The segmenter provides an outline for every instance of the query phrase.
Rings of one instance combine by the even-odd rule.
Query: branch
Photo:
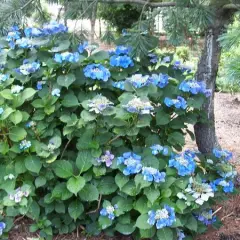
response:
[[[98,2],[106,3],[110,4],[115,3],[124,3],[135,4],[144,5],[152,7],[172,7],[176,6],[176,2],[150,2],[142,0],[98,0]]]
[[[239,10],[240,8],[240,4],[227,4],[223,6],[223,9],[234,9]]]

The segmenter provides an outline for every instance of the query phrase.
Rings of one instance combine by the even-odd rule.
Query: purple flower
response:
[[[100,163],[105,163],[107,167],[110,167],[112,164],[113,158],[114,160],[114,156],[115,155],[111,154],[111,152],[107,150],[104,155],[103,155],[99,158],[96,160]]]
[[[201,222],[207,226],[213,224],[217,220],[216,216],[213,215],[213,211],[211,210],[207,211],[204,211],[200,214],[196,215],[197,220],[201,221]]]
[[[177,99],[171,99],[167,97],[164,100],[165,105],[169,107],[175,106],[175,108],[179,109],[183,109],[183,110],[187,108],[187,103],[185,99],[180,96],[178,96]]]

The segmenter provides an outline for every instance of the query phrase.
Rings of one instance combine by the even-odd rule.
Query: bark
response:
[[[92,43],[94,42],[95,28],[96,23],[97,9],[97,3],[93,5],[92,10],[91,17],[90,21],[91,25],[90,42]]]
[[[207,29],[205,36],[205,42],[203,51],[198,65],[198,69],[196,75],[196,80],[201,80],[205,82],[207,87],[212,90],[212,96],[208,98],[207,102],[204,104],[203,109],[207,115],[208,123],[205,124],[201,123],[197,123],[194,127],[197,145],[200,152],[205,153],[210,153],[213,149],[219,145],[217,140],[215,128],[214,103],[214,94],[216,81],[221,53],[221,48],[218,39],[224,30],[225,29],[225,25],[229,20],[229,16],[223,11],[217,15],[215,23]]]

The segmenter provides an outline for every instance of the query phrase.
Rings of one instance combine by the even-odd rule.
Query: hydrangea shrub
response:
[[[209,155],[205,156],[194,150],[183,150],[187,133],[195,137],[188,129],[188,125],[204,120],[201,107],[205,100],[211,93],[202,82],[194,80],[193,75],[189,69],[184,69],[179,62],[174,63],[171,56],[157,56],[152,52],[143,59],[135,59],[131,54],[131,48],[122,46],[108,52],[98,50],[85,42],[76,46],[71,43],[65,26],[53,22],[40,28],[27,28],[22,30],[14,26],[5,38],[1,39],[0,106],[0,234],[6,240],[16,216],[23,215],[32,219],[34,223],[30,227],[31,232],[39,231],[40,236],[46,239],[52,239],[53,235],[72,232],[80,226],[87,234],[96,235],[103,231],[110,236],[118,232],[125,235],[133,235],[135,239],[151,238],[164,240],[179,239],[191,239],[194,235],[205,231],[207,225],[218,222],[211,208],[216,201],[224,198],[224,194],[234,192],[233,182],[236,172],[229,162],[232,156],[230,152],[216,149]]]

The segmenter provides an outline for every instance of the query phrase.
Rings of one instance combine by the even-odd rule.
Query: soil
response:
[[[215,104],[216,130],[220,145],[225,149],[231,150],[234,154],[233,162],[237,169],[240,176],[240,94],[233,95],[225,93],[216,93]],[[215,207],[218,211],[217,215],[223,221],[223,225],[220,229],[216,230],[210,227],[207,233],[198,237],[196,240],[240,240],[240,194],[232,197],[226,202]],[[9,240],[30,240],[31,237],[39,237],[38,234],[32,234],[28,232],[29,221],[25,219],[18,219],[15,225],[15,227],[10,234]],[[58,240],[126,240],[130,240],[130,237],[118,236],[111,238],[105,236],[93,237],[91,238],[83,236],[80,234],[74,233],[72,234],[57,236],[53,239]],[[187,139],[187,147],[197,147],[194,143]]]

